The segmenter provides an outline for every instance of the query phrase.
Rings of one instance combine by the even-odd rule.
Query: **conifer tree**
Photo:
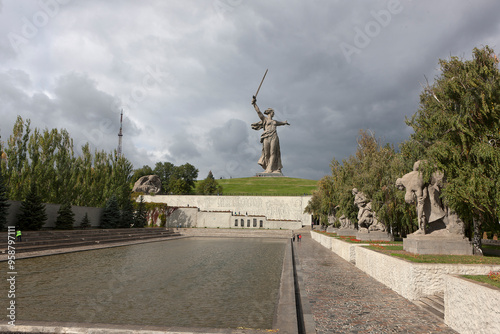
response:
[[[55,229],[65,230],[69,230],[73,229],[74,221],[75,223],[75,217],[74,219],[75,214],[73,213],[71,203],[69,202],[64,202],[60,207],[58,211],[58,215],[55,224]]]
[[[88,217],[88,215],[89,214],[85,213],[84,217],[83,217],[81,222],[80,223],[80,228],[85,229],[89,228],[91,227],[91,223]]]
[[[44,224],[47,219],[46,211],[45,210],[45,206],[42,202],[41,198],[38,193],[36,185],[32,183],[28,194],[21,204],[17,217],[17,225],[19,229],[24,230],[40,230]]]
[[[134,227],[141,228],[145,227],[147,223],[146,207],[143,196],[140,196],[140,199],[138,204],[137,205],[137,210],[135,211],[134,220]]]
[[[118,228],[120,221],[120,212],[117,199],[115,195],[112,195],[107,201],[103,212],[101,218],[100,224],[100,228],[104,228],[108,229],[113,228]]]
[[[197,193],[200,194],[210,195],[213,194],[222,194],[223,188],[217,182],[214,178],[214,177],[211,171],[210,170],[206,178],[207,179],[205,179],[197,184]]]
[[[122,228],[127,228],[132,226],[130,225],[134,225],[135,228],[134,215],[134,207],[132,201],[128,198],[123,204],[121,212],[119,227]]]

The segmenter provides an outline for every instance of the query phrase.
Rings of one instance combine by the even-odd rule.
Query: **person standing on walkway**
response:
[[[301,234],[298,234],[298,242],[302,241],[301,240]]]
[[[16,232],[16,237],[17,241],[21,242],[22,240],[21,236],[22,234],[20,229],[19,228]]]
[[[295,241],[296,236],[294,232],[292,235],[292,241],[295,242]]]

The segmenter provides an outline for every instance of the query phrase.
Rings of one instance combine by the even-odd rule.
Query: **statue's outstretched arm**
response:
[[[283,122],[279,121],[276,121],[276,124],[277,126],[290,125],[287,121]]]
[[[261,112],[259,108],[256,103],[256,97],[254,96],[253,95],[252,104],[254,107],[258,115],[261,120],[264,120],[265,117]]]

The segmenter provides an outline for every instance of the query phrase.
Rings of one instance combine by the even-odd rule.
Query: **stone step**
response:
[[[77,238],[92,238],[94,237],[101,238],[105,236],[126,235],[145,235],[161,233],[167,231],[164,229],[142,228],[129,228],[125,229],[111,229],[79,230],[51,231],[28,231],[22,234],[23,242],[44,241],[52,242],[55,240],[59,240]],[[7,238],[6,233],[2,233],[0,240],[0,247],[7,245]]]
[[[23,246],[19,247],[16,243],[16,253],[30,252],[46,250],[85,246],[100,244],[115,243],[138,240],[156,239],[161,238],[165,238],[165,239],[176,236],[180,235],[172,233],[173,234],[164,235],[136,236],[137,237],[122,238],[104,239],[89,241],[76,241],[69,243],[55,243],[39,245],[33,245]],[[5,249],[0,251],[4,254]]]
[[[439,293],[423,297],[413,303],[419,306],[438,317],[440,319],[444,320],[444,293]]]
[[[40,239],[31,237],[29,238],[23,238],[23,242],[18,242],[16,243],[18,247],[23,247],[42,245],[72,243],[82,241],[95,241],[102,240],[103,238],[111,240],[114,239],[121,239],[149,237],[156,237],[170,234],[173,232],[163,231],[162,232],[152,233],[126,233],[112,234],[112,233],[100,235],[93,234],[89,235],[65,235],[64,237],[52,238],[49,239],[45,238]],[[5,242],[4,244],[0,244],[0,248],[5,247]]]
[[[137,240],[160,238],[167,238],[175,236],[179,236],[179,234],[174,232],[163,229],[118,229],[116,230],[103,230],[106,232],[97,232],[89,234],[73,233],[76,231],[53,231],[53,238],[47,238],[45,233],[42,233],[40,237],[33,237],[27,238],[29,241],[16,242],[16,252],[30,252],[44,250],[83,246],[107,243],[113,243]],[[0,245],[0,253],[5,253],[7,250],[7,245],[6,242]],[[151,230],[143,233],[142,230]]]

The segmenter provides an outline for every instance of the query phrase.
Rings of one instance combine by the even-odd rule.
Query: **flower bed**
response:
[[[500,271],[496,272],[492,271],[487,275],[466,275],[463,277],[470,279],[483,283],[488,284],[495,287],[500,288]]]

